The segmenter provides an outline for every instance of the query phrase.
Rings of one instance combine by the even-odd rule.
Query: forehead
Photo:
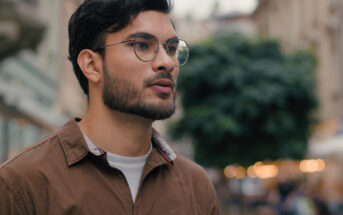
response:
[[[109,34],[106,40],[111,40],[109,41],[118,40],[124,40],[129,35],[138,32],[145,32],[154,35],[157,39],[161,41],[165,41],[177,35],[172,24],[167,14],[157,11],[143,11],[133,18],[132,22],[127,26],[118,32],[111,34]]]

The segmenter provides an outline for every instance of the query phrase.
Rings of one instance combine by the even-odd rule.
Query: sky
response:
[[[215,0],[174,0],[174,6],[173,13],[176,15],[174,16],[183,17],[190,14],[193,17],[199,19],[204,19],[208,17],[213,9],[213,7]],[[225,14],[233,12],[251,13],[256,7],[258,0],[218,0],[219,4],[219,14]]]

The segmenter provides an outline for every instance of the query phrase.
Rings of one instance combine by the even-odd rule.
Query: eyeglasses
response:
[[[137,58],[144,62],[149,62],[153,60],[157,55],[159,50],[159,46],[160,42],[158,41],[156,37],[150,35],[145,37],[136,37],[131,40],[127,40],[112,44],[106,45],[93,51],[97,51],[100,49],[125,43],[130,43],[134,49],[135,54]],[[189,55],[189,47],[186,41],[176,38],[172,38],[165,43],[161,43],[166,51],[168,55],[173,61],[175,66],[179,67],[185,65],[188,59]]]

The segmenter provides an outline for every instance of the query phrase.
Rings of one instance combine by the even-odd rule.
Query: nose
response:
[[[152,67],[154,71],[159,72],[163,72],[161,71],[168,72],[172,72],[174,69],[175,68],[174,63],[172,59],[168,54],[164,47],[163,48],[163,44],[159,44],[159,47],[158,52],[156,56],[153,60],[152,63]]]

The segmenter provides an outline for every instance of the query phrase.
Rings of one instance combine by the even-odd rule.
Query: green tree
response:
[[[318,104],[313,89],[315,85],[314,73],[316,63],[315,59],[311,54],[299,51],[291,55],[284,54],[281,50],[278,42],[270,40],[258,41],[251,41],[237,34],[226,36],[217,36],[210,39],[203,44],[193,46],[188,64],[181,70],[178,85],[181,96],[183,109],[183,117],[170,127],[172,136],[177,137],[184,135],[192,137],[195,150],[195,160],[201,164],[207,166],[223,167],[229,164],[240,164],[246,166],[261,160],[273,160],[286,158],[301,159],[306,151],[309,135],[309,125],[314,122],[314,110]]]

